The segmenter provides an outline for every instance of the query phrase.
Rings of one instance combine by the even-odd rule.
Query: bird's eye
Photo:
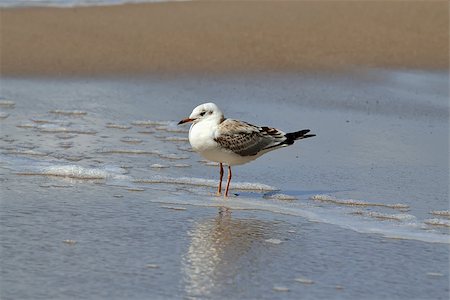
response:
[[[204,111],[200,113],[200,116],[204,116],[206,112]]]

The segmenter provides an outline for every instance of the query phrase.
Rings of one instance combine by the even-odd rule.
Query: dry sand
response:
[[[356,66],[431,69],[448,69],[449,5],[447,1],[434,1],[322,2],[199,2],[186,2],[153,3],[98,7],[59,8],[25,8],[1,9],[1,75],[89,75],[164,72],[193,72],[294,71],[316,69],[330,70]]]

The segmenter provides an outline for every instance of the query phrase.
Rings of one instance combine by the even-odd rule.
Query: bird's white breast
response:
[[[217,129],[217,125],[207,120],[200,122],[191,125],[189,132],[189,141],[194,151],[201,153],[201,152],[209,150],[217,147],[217,144],[214,139],[214,134]]]
[[[191,125],[189,133],[189,141],[194,151],[198,152],[203,157],[211,161],[224,163],[228,165],[240,165],[256,159],[260,155],[250,156],[242,156],[220,147],[214,139],[218,128],[218,124],[207,120],[205,120]]]

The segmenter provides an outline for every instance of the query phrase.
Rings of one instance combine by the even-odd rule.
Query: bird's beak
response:
[[[194,119],[188,118],[182,120],[176,125],[179,125],[190,122],[194,121]]]

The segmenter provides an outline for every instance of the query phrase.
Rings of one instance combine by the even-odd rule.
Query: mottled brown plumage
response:
[[[218,125],[218,133],[214,140],[223,148],[243,156],[252,156],[264,151],[273,150],[273,148],[286,146],[292,144],[293,140],[289,138],[285,132],[274,128],[266,127],[260,127],[241,121],[230,119],[226,119]],[[310,130],[305,130],[301,133],[306,134]]]

